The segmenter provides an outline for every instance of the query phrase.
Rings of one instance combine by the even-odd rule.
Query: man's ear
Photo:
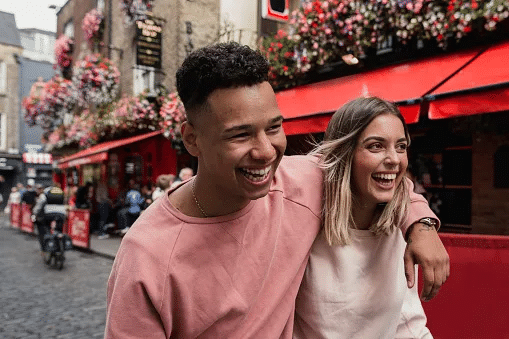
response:
[[[187,150],[192,156],[197,157],[198,157],[200,153],[197,144],[196,137],[197,139],[197,134],[195,128],[192,124],[187,121],[186,121],[182,124],[181,129],[181,133],[183,142]]]

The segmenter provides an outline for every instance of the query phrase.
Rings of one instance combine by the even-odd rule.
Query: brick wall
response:
[[[60,10],[57,15],[57,38],[63,33],[65,24],[71,19],[73,20],[74,28],[74,41],[73,62],[75,62],[79,59],[92,52],[87,42],[84,37],[83,32],[81,27],[83,19],[86,13],[95,8],[97,4],[97,0],[69,0]],[[112,0],[107,0],[106,2],[105,15],[108,8],[107,2]],[[118,3],[114,3],[113,5],[118,7]],[[105,30],[105,35],[107,35],[107,26]]]
[[[509,189],[498,188],[494,188],[494,155],[499,146],[504,145],[509,145],[509,135],[499,135],[498,134],[475,134],[473,138],[472,153],[472,224],[472,233],[485,234],[502,234],[509,235]]]

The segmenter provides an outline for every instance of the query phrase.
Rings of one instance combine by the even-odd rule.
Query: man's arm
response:
[[[169,337],[165,332],[172,329],[165,329],[156,305],[154,303],[154,295],[158,295],[154,291],[155,283],[150,286],[146,286],[142,277],[146,276],[147,267],[153,266],[151,262],[143,259],[135,255],[124,255],[127,254],[132,254],[133,246],[126,249],[117,257],[112,269],[108,282],[107,295],[107,310],[105,334],[104,339],[112,339],[159,338],[161,339]]]
[[[421,294],[422,301],[429,301],[437,294],[439,289],[446,281],[450,273],[449,257],[437,233],[438,222],[437,227],[422,223],[417,221],[423,218],[429,218],[438,219],[429,207],[428,203],[423,196],[413,192],[413,185],[409,185],[411,203],[407,217],[402,229],[403,234],[407,241],[407,245],[404,256],[405,268],[405,272],[409,288],[413,287],[415,280],[415,264],[421,265],[424,279],[424,284]]]

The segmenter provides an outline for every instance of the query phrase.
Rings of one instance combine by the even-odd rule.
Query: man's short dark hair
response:
[[[214,90],[225,88],[234,88],[244,86],[251,86],[268,80],[268,70],[269,66],[267,60],[258,52],[247,46],[242,46],[234,42],[228,43],[221,43],[199,49],[193,52],[186,58],[176,74],[176,80],[177,90],[186,110],[189,119],[189,115],[205,104],[208,97]]]

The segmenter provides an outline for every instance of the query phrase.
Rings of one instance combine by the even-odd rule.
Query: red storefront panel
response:
[[[19,204],[11,204],[10,209],[10,218],[11,226],[14,228],[20,228],[21,216],[21,205]]]
[[[68,233],[71,238],[73,245],[84,248],[89,248],[90,244],[90,212],[87,210],[76,209],[69,211],[68,216],[67,229]]]
[[[428,320],[428,326],[435,339],[467,339],[490,338],[509,338],[509,271],[509,236],[466,235],[462,234],[440,234],[441,239],[450,257],[451,273],[450,277],[440,290],[439,294],[432,300],[423,304]]]
[[[30,233],[34,233],[34,226],[31,219],[31,210],[30,206],[22,202],[21,207],[21,222],[20,229],[25,232]]]
[[[489,48],[480,54],[456,74],[430,94],[427,98],[430,102],[429,107],[429,115],[430,119],[438,119],[459,116],[463,116],[484,113],[498,112],[509,110],[509,65],[506,58],[509,54],[509,43],[504,43]]]

